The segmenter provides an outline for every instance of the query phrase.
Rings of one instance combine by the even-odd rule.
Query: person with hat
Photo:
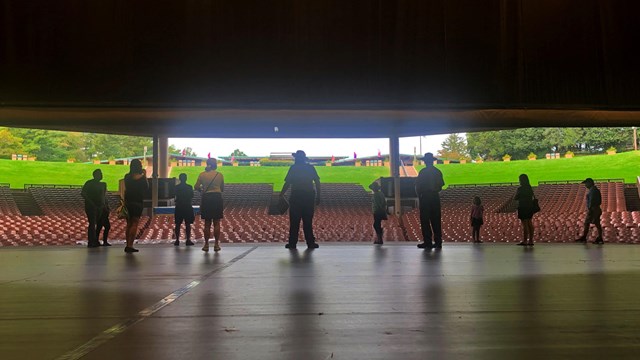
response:
[[[222,193],[224,190],[224,175],[217,171],[217,160],[214,158],[208,158],[206,162],[206,167],[204,172],[200,173],[194,186],[195,189],[199,190],[202,194],[200,210],[201,218],[205,221],[204,228],[204,244],[202,251],[209,252],[209,241],[211,237],[211,225],[213,224],[214,249],[215,253],[221,250],[220,244],[221,236],[221,227],[220,223],[223,218],[223,209],[224,207]]]
[[[386,199],[384,195],[381,191],[379,180],[377,180],[369,185],[369,189],[373,190],[372,203],[372,208],[373,216],[374,220],[373,227],[376,233],[376,241],[374,241],[374,244],[383,245],[383,234],[382,221],[388,219],[387,212],[387,208]]]
[[[442,172],[434,166],[434,158],[432,153],[425,153],[423,160],[425,164],[425,168],[420,171],[415,184],[416,192],[419,198],[420,220],[423,238],[423,242],[418,244],[418,248],[427,249],[442,249],[441,214],[441,206],[439,194],[445,184],[443,177]]]
[[[289,199],[289,208],[290,226],[288,243],[284,246],[288,249],[296,249],[300,225],[300,221],[302,221],[305,240],[309,249],[320,248],[315,239],[312,226],[315,205],[319,205],[320,201],[320,179],[315,169],[312,165],[308,164],[306,155],[304,151],[299,150],[292,154],[294,159],[294,163],[290,168],[285,178],[285,183],[280,193],[280,197],[284,197],[286,192],[291,188],[291,193]]]
[[[593,178],[587,178],[582,182],[588,190],[586,197],[587,214],[584,222],[583,235],[574,241],[576,242],[583,243],[587,243],[587,237],[590,228],[590,224],[594,224],[598,232],[598,235],[593,244],[604,244],[602,227],[600,223],[600,219],[602,212],[601,207],[602,199],[600,190],[596,187]]]

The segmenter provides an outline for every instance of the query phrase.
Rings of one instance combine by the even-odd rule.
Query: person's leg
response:
[[[316,200],[312,198],[308,198],[304,203],[302,211],[302,215],[303,231],[308,248],[309,247],[315,248],[316,244],[315,237],[313,233],[313,219],[315,207],[314,200]]]
[[[383,232],[381,224],[382,219],[381,217],[374,214],[374,218],[373,227],[375,231],[377,240],[374,242],[378,244],[382,242],[382,236]]]
[[[480,235],[481,225],[478,225],[476,231],[476,241],[480,243],[482,242]]]
[[[212,220],[210,219],[205,219],[204,230],[204,239],[205,241],[202,250],[204,251],[208,251],[209,249],[209,240],[211,236],[211,228]]]
[[[174,217],[175,225],[174,231],[175,239],[174,244],[175,246],[179,246],[180,232],[182,221],[176,217]]]
[[[133,249],[133,243],[135,239],[137,234],[137,230],[139,221],[139,217],[131,217],[127,220],[126,241],[126,245],[125,252],[134,252],[138,250]]]
[[[517,245],[525,245],[527,244],[528,234],[528,230],[529,230],[525,219],[520,219],[523,233],[523,240]]]
[[[221,220],[219,219],[215,219],[214,221],[213,219],[214,233],[214,251],[220,251],[221,229]]]
[[[195,245],[194,244],[191,240],[191,223],[187,222],[185,222],[186,243],[187,246]]]
[[[526,221],[528,229],[528,243],[529,245],[533,245],[534,237],[534,229],[532,219],[527,219]]]
[[[109,214],[106,210],[103,214],[102,225],[104,230],[103,235],[103,246],[111,246],[108,242],[108,237],[110,230],[111,226],[110,225]]]
[[[423,204],[423,199],[420,199],[421,203],[420,204],[420,218],[421,230],[423,239],[423,243],[418,245],[419,247],[424,248],[430,248],[433,246],[432,241],[432,234],[431,223],[428,209],[427,204]]]
[[[96,235],[97,214],[97,210],[92,207],[85,207],[85,212],[87,217],[88,223],[87,233],[88,241],[88,247],[95,247],[99,245]]]
[[[598,234],[598,235],[595,241],[597,243],[602,243],[603,241],[603,230],[600,222],[598,218],[598,221],[594,224],[597,230]]]
[[[431,226],[433,230],[434,247],[438,248],[442,247],[442,241],[441,218],[441,207],[439,197],[435,197],[430,205],[430,216]]]
[[[576,242],[586,242],[590,228],[591,220],[591,214],[588,210],[583,226],[583,230],[582,234],[579,238],[574,241]]]
[[[300,206],[296,198],[292,197],[290,200],[290,207],[289,211],[290,223],[289,235],[288,246],[291,247],[295,247],[298,241],[298,236],[299,232],[300,224],[302,217]]]

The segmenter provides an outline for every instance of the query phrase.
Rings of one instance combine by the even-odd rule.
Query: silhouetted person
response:
[[[104,187],[105,199],[104,206],[102,210],[97,219],[96,230],[96,240],[99,242],[101,232],[104,228],[103,235],[103,239],[102,246],[112,246],[108,241],[108,237],[111,226],[110,225],[110,221],[109,217],[110,211],[109,205],[106,197],[107,189],[106,183]]]
[[[574,241],[585,243],[590,229],[590,224],[594,224],[598,232],[598,235],[593,244],[604,244],[602,227],[600,222],[600,218],[602,213],[601,207],[602,199],[600,190],[596,187],[592,178],[587,178],[582,182],[588,190],[586,197],[587,214],[584,222],[583,235]]]
[[[421,170],[417,178],[415,188],[419,198],[420,220],[423,239],[423,243],[417,244],[418,248],[429,249],[442,249],[441,214],[441,206],[439,194],[445,184],[443,178],[442,172],[433,165],[435,159],[432,153],[425,153],[423,160],[425,163],[425,168]]]
[[[143,211],[144,196],[148,190],[148,184],[146,176],[146,170],[143,168],[140,160],[135,159],[130,162],[130,172],[126,174],[124,178],[125,190],[125,194],[124,198],[128,213],[126,232],[126,246],[124,251],[128,253],[139,252],[132,246],[137,234],[139,221]]]
[[[305,240],[309,249],[314,249],[319,247],[315,240],[312,223],[314,214],[315,206],[320,204],[320,179],[314,167],[307,163],[307,158],[304,151],[299,150],[291,155],[294,157],[294,165],[291,166],[285,178],[285,183],[280,193],[280,197],[284,197],[287,190],[291,187],[291,194],[289,200],[290,207],[289,210],[290,219],[289,240],[285,247],[289,249],[296,249],[301,221],[303,222],[303,229]]]
[[[521,222],[523,229],[523,241],[517,244],[520,246],[534,246],[533,240],[534,230],[532,219],[534,212],[534,206],[533,201],[535,197],[528,176],[522,173],[519,177],[519,186],[514,197],[514,200],[518,201],[517,215]]]
[[[220,245],[221,235],[220,222],[223,217],[223,202],[222,193],[224,190],[224,179],[223,175],[217,171],[217,160],[214,158],[209,158],[206,163],[207,165],[204,172],[200,173],[195,185],[196,189],[202,192],[202,197],[200,209],[201,217],[205,221],[204,228],[204,237],[205,243],[202,250],[208,253],[209,249],[209,240],[211,237],[211,226],[213,223],[214,231],[214,251],[221,251]]]
[[[482,204],[481,205],[481,200],[479,196],[475,196],[473,200],[473,205],[472,205],[470,218],[472,229],[472,237],[474,243],[483,243],[480,239],[480,230],[483,223],[483,216],[484,208]]]
[[[88,227],[87,231],[88,239],[88,247],[91,248],[100,246],[98,238],[98,232],[96,227],[99,221],[102,217],[106,208],[107,213],[107,225],[108,223],[108,208],[106,204],[106,184],[100,181],[104,178],[100,169],[93,170],[93,179],[87,181],[82,188],[81,194],[85,202],[85,211],[88,221]]]
[[[372,202],[372,209],[374,221],[373,223],[373,227],[376,233],[376,241],[374,241],[374,244],[383,244],[383,234],[382,221],[388,219],[387,214],[387,207],[386,200],[384,194],[380,190],[381,188],[379,183],[376,181],[369,185],[369,188],[373,191]]]
[[[192,186],[186,183],[187,179],[187,175],[182,172],[179,176],[180,183],[175,186],[175,212],[174,216],[175,222],[175,240],[174,245],[179,247],[180,231],[183,220],[185,224],[186,240],[186,246],[191,246],[195,244],[191,240],[191,225],[195,219],[194,213],[192,205],[192,201],[194,194]]]

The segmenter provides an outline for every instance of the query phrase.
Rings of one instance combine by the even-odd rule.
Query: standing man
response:
[[[602,213],[601,207],[602,199],[600,190],[596,187],[592,178],[587,178],[582,182],[588,190],[586,197],[587,214],[584,223],[583,235],[579,238],[575,240],[576,242],[585,243],[587,242],[587,237],[590,228],[590,224],[594,224],[598,232],[598,235],[593,244],[604,244],[603,237],[602,238],[603,232],[600,222],[600,218]]]
[[[299,150],[291,155],[294,157],[294,165],[291,166],[285,178],[285,183],[280,193],[280,197],[284,197],[287,190],[291,187],[291,193],[289,201],[290,205],[289,213],[290,217],[289,243],[284,246],[288,249],[296,249],[300,225],[302,219],[304,236],[309,249],[319,248],[319,246],[315,241],[312,225],[315,205],[319,205],[320,201],[320,184],[319,177],[314,167],[306,162],[308,160],[304,151]]]
[[[85,210],[88,221],[88,228],[87,232],[88,236],[88,247],[92,248],[100,246],[96,227],[98,220],[104,213],[106,205],[106,184],[100,181],[104,178],[100,169],[93,170],[93,179],[87,181],[82,188],[81,194],[85,201]],[[107,226],[105,228],[105,233],[108,233]]]
[[[442,249],[441,216],[441,206],[439,194],[445,184],[443,178],[442,172],[434,167],[434,158],[432,153],[426,153],[423,158],[425,164],[425,168],[421,170],[416,181],[416,192],[419,198],[420,218],[421,228],[424,242],[417,244],[418,248],[427,249]]]
[[[175,240],[174,245],[179,247],[180,231],[181,225],[183,221],[185,222],[186,242],[187,247],[195,244],[190,240],[191,234],[191,224],[195,221],[194,211],[192,205],[192,201],[194,194],[192,186],[186,183],[188,174],[182,173],[179,176],[180,183],[175,186],[175,212],[174,216],[175,224]]]

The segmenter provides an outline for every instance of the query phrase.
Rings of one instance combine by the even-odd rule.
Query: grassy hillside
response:
[[[578,180],[586,177],[599,178],[621,178],[630,183],[634,183],[636,178],[640,173],[640,152],[627,152],[610,156],[606,155],[587,156],[570,159],[538,160],[534,161],[488,162],[480,164],[459,164],[437,165],[443,172],[447,184],[465,184],[511,182],[516,182],[520,173],[527,173],[535,185],[538,181],[555,180]],[[117,190],[118,179],[121,179],[128,170],[128,166],[59,163],[0,160],[0,183],[10,183],[12,188],[22,188],[25,183],[34,184],[82,184],[91,177],[92,170],[101,168],[110,190]],[[281,188],[288,168],[284,167],[223,167],[219,170],[224,174],[227,183],[272,183],[277,191]],[[380,176],[388,176],[389,170],[383,167],[316,167],[322,182],[337,183],[358,183],[365,186]],[[195,182],[197,174],[204,169],[200,167],[175,168],[172,176],[176,178],[181,171],[187,173],[191,184]]]

